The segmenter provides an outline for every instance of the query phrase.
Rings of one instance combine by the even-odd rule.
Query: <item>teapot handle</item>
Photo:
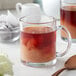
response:
[[[22,8],[22,4],[21,3],[17,3],[16,5],[16,9],[19,15],[20,11],[21,13]]]

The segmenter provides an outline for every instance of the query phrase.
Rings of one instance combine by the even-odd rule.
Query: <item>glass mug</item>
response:
[[[76,42],[76,0],[61,0],[60,3],[61,8],[60,9],[60,19],[61,25],[65,26],[69,31],[71,35],[72,39],[72,42]],[[62,32],[62,39],[65,40],[66,40],[66,34],[65,36],[64,32]]]
[[[39,20],[38,23],[36,23],[33,21],[31,21],[29,16],[27,17],[28,16],[20,18],[20,29],[21,33],[20,36],[21,52],[21,59],[22,63],[23,63],[29,66],[33,66],[35,67],[42,66],[46,66],[50,65],[50,66],[55,64],[56,62],[56,56],[60,56],[58,57],[64,56],[69,49],[71,45],[71,38],[70,34],[65,27],[61,26],[56,27],[58,26],[56,26],[56,21],[53,17],[41,16],[40,22]],[[63,53],[58,52],[57,54],[56,51],[56,31],[58,30],[62,30],[66,33],[68,42],[68,45],[66,49]]]

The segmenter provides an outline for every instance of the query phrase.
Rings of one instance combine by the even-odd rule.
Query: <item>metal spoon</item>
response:
[[[65,70],[71,70],[76,69],[76,55],[75,55],[71,57],[65,62],[64,67],[65,65],[65,67],[59,70],[52,75],[53,76],[59,76],[60,73]]]

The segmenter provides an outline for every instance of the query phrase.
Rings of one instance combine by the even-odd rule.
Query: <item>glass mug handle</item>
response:
[[[69,32],[65,27],[61,25],[62,26],[58,26],[57,29],[58,30],[63,30],[65,33],[67,37],[68,44],[66,50],[65,51],[61,53],[59,52],[57,53],[57,57],[61,57],[65,55],[67,53],[71,46],[71,36]]]

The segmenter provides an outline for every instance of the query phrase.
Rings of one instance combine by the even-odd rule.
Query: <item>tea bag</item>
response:
[[[16,26],[14,27],[18,26],[18,20],[8,9],[7,14],[7,19],[8,23],[10,23],[13,27]]]
[[[12,15],[12,14],[9,10],[7,14],[8,15],[0,15],[0,41],[7,41],[12,39],[16,36],[13,35],[16,33],[12,33],[16,27],[19,27],[18,22],[18,21],[14,15]]]
[[[0,18],[0,41],[9,39],[10,37],[11,39],[11,34],[9,33],[10,31],[8,27],[7,29],[7,23],[8,25],[7,20],[7,16],[5,15],[1,15]]]

